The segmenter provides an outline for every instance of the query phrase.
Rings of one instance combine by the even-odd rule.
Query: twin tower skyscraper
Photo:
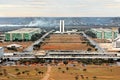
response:
[[[64,25],[64,20],[60,20],[60,33],[64,33],[65,32]]]

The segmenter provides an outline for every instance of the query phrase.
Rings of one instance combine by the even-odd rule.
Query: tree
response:
[[[15,75],[20,75],[22,73],[19,72]]]
[[[54,61],[55,65],[58,65],[59,62],[56,60]]]
[[[29,75],[29,72],[26,74]]]
[[[66,70],[69,70],[68,66],[67,68],[66,66]]]
[[[91,51],[93,49],[89,48],[88,47],[87,51]]]
[[[94,48],[96,47],[96,46],[92,44],[89,45]]]
[[[96,80],[97,77],[95,76],[94,75],[93,80]]]
[[[87,69],[83,69],[83,71],[87,71]]]
[[[36,50],[40,49],[40,44],[35,44],[33,47],[34,50]]]
[[[19,71],[18,67],[17,69],[16,67],[15,71]]]
[[[32,34],[31,41],[35,41],[39,39],[42,35],[43,34],[37,33],[33,35]]]
[[[42,76],[44,73],[45,72],[41,72]]]
[[[14,46],[6,48],[9,50],[11,50],[18,51],[16,47]]]
[[[97,49],[96,47],[95,51],[99,50]]]
[[[95,33],[94,33],[91,31],[86,31],[85,34],[93,38],[97,38]]]
[[[83,80],[84,78],[84,76],[82,75],[80,75]]]
[[[60,70],[62,68],[59,67],[58,69]]]
[[[37,71],[40,69],[36,68],[33,70]]]
[[[40,59],[40,63],[45,63],[45,59]]]
[[[23,74],[25,74],[24,70],[22,73]]]
[[[78,80],[79,78],[78,74],[76,77],[75,75],[75,80]]]
[[[62,73],[65,73],[65,71],[62,71]]]
[[[68,61],[63,61],[63,62],[66,66],[68,63]]]
[[[43,72],[39,71],[38,74],[41,74]]]
[[[120,32],[120,27],[118,30],[119,34]]]
[[[87,77],[86,77],[86,80],[90,79]]]
[[[87,46],[91,45],[90,44],[89,40],[87,43]]]
[[[4,73],[0,73],[0,76],[4,75],[2,74]]]

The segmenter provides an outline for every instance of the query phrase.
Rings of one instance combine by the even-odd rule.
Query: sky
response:
[[[0,0],[0,17],[119,17],[120,15],[120,0]]]

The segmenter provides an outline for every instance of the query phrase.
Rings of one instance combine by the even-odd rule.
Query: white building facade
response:
[[[64,25],[64,20],[60,20],[60,33],[64,33],[65,32]]]

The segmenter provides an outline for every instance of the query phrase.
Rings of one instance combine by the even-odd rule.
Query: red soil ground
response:
[[[64,34],[54,34],[50,35],[50,38],[45,39],[45,41],[41,47],[41,50],[88,50],[86,49],[91,48],[93,51],[94,49],[92,47],[87,45],[86,42],[88,42],[84,40],[84,37],[79,34],[70,34],[72,35]],[[84,42],[86,43],[81,43]]]

